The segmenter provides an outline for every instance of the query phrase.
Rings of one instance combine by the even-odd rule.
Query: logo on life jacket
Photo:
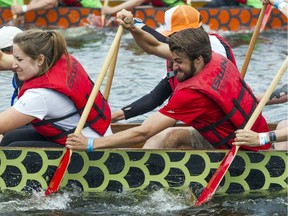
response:
[[[72,65],[71,63],[72,68],[69,73],[67,79],[67,85],[69,89],[73,89],[74,84],[78,69],[77,64],[77,62],[76,61],[72,61]]]
[[[212,83],[212,87],[211,85],[212,89],[214,89],[216,91],[218,91],[222,81],[224,77],[225,73],[227,70],[226,71],[227,60],[226,58],[222,58],[222,61],[220,67],[220,71],[215,78]]]

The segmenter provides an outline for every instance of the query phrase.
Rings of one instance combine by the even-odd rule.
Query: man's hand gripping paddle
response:
[[[199,206],[207,202],[214,194],[217,188],[228,169],[232,163],[237,153],[239,146],[233,146],[232,148],[225,157],[205,188],[200,195],[195,205],[195,206]],[[267,11],[267,3],[262,8],[257,22],[255,30],[252,36],[246,56],[243,64],[241,74],[242,78],[244,78],[251,58],[253,50],[255,46],[257,38],[261,29],[263,30],[265,26],[271,11]],[[263,101],[265,98],[263,97],[244,129],[250,129],[254,123],[259,114],[263,108],[259,105],[267,103]],[[274,86],[273,90],[268,92],[272,88],[268,88],[265,95],[269,94],[268,99],[272,93],[275,87]],[[280,72],[282,72],[283,67],[281,67]],[[268,10],[271,10],[271,8],[268,7]]]

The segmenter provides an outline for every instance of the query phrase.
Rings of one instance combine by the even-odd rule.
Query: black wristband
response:
[[[276,140],[276,136],[275,132],[271,131],[273,132],[269,132],[270,143],[271,142],[275,142]]]

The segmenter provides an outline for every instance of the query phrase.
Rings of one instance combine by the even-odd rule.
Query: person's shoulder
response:
[[[35,93],[36,94],[40,93],[47,94],[53,92],[53,90],[48,88],[32,88],[30,89],[29,89],[25,92],[31,93]]]
[[[49,98],[57,96],[62,95],[61,93],[51,89],[47,88],[30,88],[32,89],[28,89],[24,94],[29,94],[30,96],[39,97],[43,98],[48,100]]]
[[[225,42],[223,43],[228,44],[228,42],[223,37],[218,34],[214,33],[209,33],[208,35],[211,42],[212,43],[216,41],[219,43],[219,42],[221,43]]]
[[[198,91],[194,89],[188,88],[184,88],[179,90],[175,92],[171,98],[172,101],[172,98],[174,102],[177,103],[185,104],[188,103],[188,104],[191,103],[192,100],[205,100],[206,97],[203,97],[203,94]]]

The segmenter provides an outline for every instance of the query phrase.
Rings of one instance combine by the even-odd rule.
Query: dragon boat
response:
[[[97,9],[74,7],[58,7],[53,9],[45,10],[29,11],[23,15],[18,17],[20,22],[13,23],[25,29],[25,28],[36,27],[59,29],[64,29],[77,27],[90,26],[94,24],[91,21],[91,16],[101,16],[101,9]],[[247,7],[231,7],[211,8],[197,7],[203,18],[202,23],[212,31],[221,31],[244,32],[253,30],[259,17],[260,9],[258,9]],[[133,10],[134,16],[142,19],[144,23],[153,28],[156,28],[164,24],[164,12],[169,8],[157,8],[149,6],[142,6],[136,8]],[[287,18],[275,8],[273,8],[266,25],[265,30],[287,30]],[[0,26],[9,24],[13,20],[10,8],[1,7],[0,10]],[[111,22],[108,27],[116,26],[115,22]]]
[[[212,1],[213,0],[191,0],[190,2],[193,7],[201,7],[208,3]],[[127,0],[109,0],[108,3],[109,6],[115,6],[121,4]],[[104,4],[104,0],[101,0],[102,5]],[[25,0],[23,1],[27,1],[29,0]]]
[[[164,149],[152,150],[135,148],[111,149],[98,150],[90,153],[77,151],[73,151],[70,164],[61,184],[60,190],[68,190],[76,187],[85,192],[115,191],[120,192],[130,190],[152,190],[164,188],[184,190],[190,187],[194,194],[199,194],[201,190],[205,187],[218,167],[228,150],[186,150]],[[287,151],[282,151],[271,150],[258,152],[244,151],[239,151],[225,176],[221,182],[216,194],[244,194],[252,192],[282,191],[287,189]],[[47,189],[49,183],[62,157],[65,152],[65,148],[30,148],[2,147],[0,150],[0,190],[10,190],[22,192],[28,192]],[[132,127],[138,124],[113,124],[112,130],[115,132]]]

